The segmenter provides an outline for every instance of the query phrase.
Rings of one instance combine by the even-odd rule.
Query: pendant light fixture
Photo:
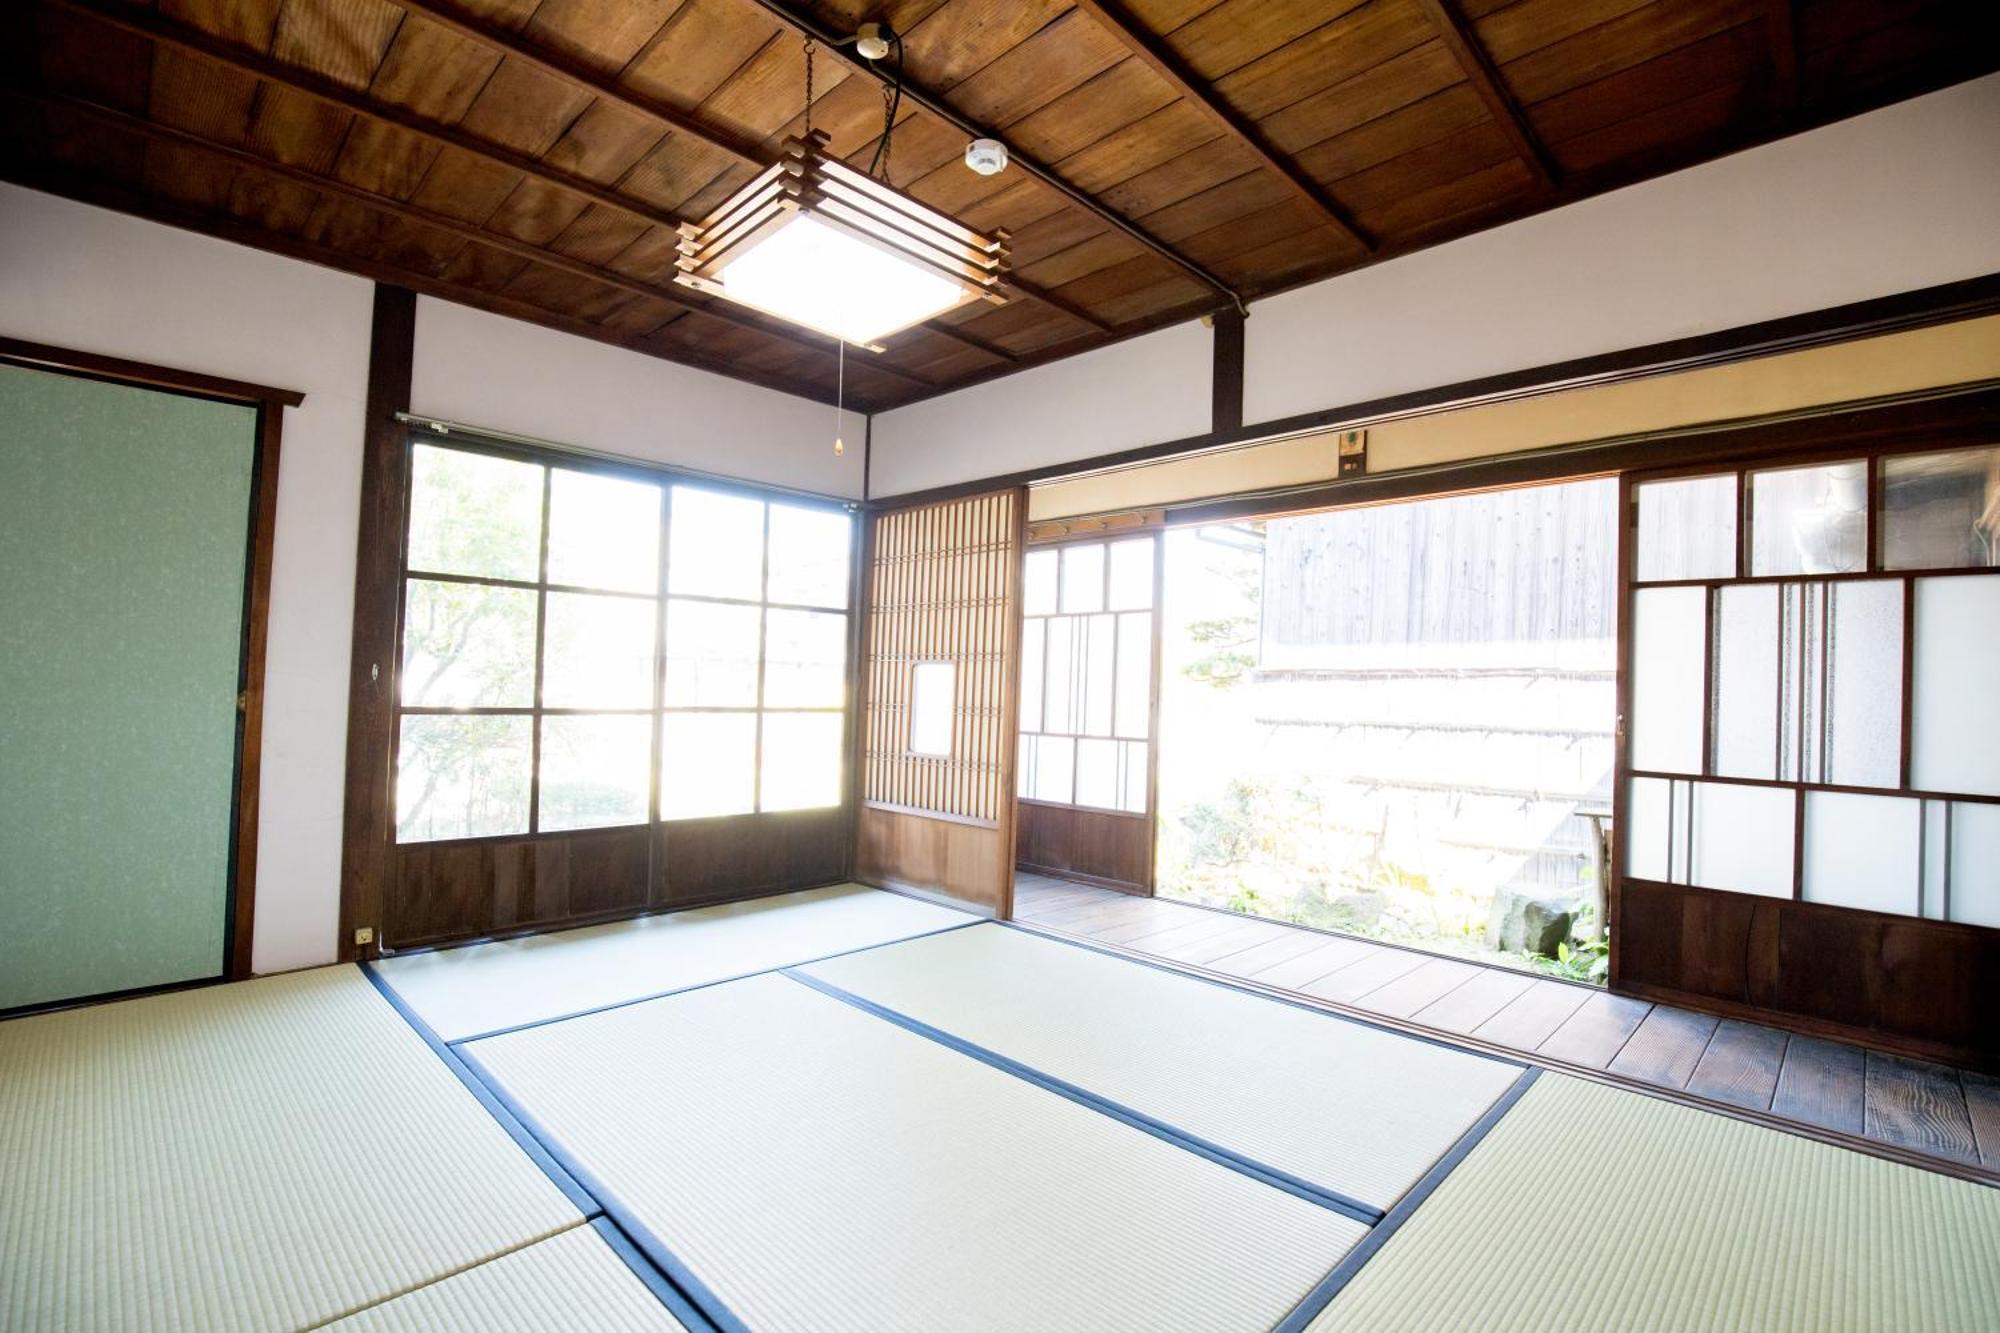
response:
[[[804,135],[786,138],[782,157],[697,223],[682,223],[675,282],[878,352],[884,337],[973,301],[1004,303],[1003,282],[1008,270],[1006,233],[981,234],[827,153],[830,135],[812,128],[812,42],[806,41],[806,114]],[[885,170],[901,76],[893,90],[885,84],[885,126],[871,166]],[[900,38],[877,38],[882,49],[900,49]]]

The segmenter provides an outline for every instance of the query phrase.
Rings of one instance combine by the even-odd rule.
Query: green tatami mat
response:
[[[663,1248],[748,1327],[763,1333],[1045,1333],[1078,1329],[1096,1333],[1262,1333],[1280,1321],[1365,1233],[1362,1225],[774,973],[469,1043],[463,1050],[529,1113],[564,1157],[599,1183],[607,1210],[654,1257]]]
[[[582,1215],[355,967],[331,967],[0,1022],[0,1330],[176,1330],[294,1329],[339,1316],[574,1226]]]
[[[1521,1076],[1521,1067],[1001,926],[982,925],[802,967],[813,977],[1265,1165],[1383,1211],[1390,1207]]]
[[[1479,1330],[1483,1333],[1546,1333],[1551,1329],[1661,1330],[1665,1333],[1911,1333],[2000,1330],[2000,1191],[1661,1100],[1546,1073],[1345,1287],[1310,1330]]]

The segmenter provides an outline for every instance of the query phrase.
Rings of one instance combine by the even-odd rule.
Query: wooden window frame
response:
[[[1061,538],[1029,543],[1023,560],[1047,549],[1057,552],[1059,561],[1068,549],[1096,544],[1106,549],[1102,579],[1102,609],[1098,612],[1071,612],[1027,613],[1025,605],[1025,574],[1020,639],[1025,646],[1027,624],[1032,621],[1047,623],[1063,618],[1080,624],[1096,614],[1109,614],[1114,618],[1112,683],[1113,697],[1113,733],[1102,738],[1077,730],[1058,732],[1016,726],[1017,740],[1047,736],[1079,742],[1088,739],[1106,739],[1121,743],[1135,739],[1116,735],[1117,671],[1117,619],[1142,612],[1149,615],[1151,655],[1148,682],[1146,751],[1146,809],[1137,811],[1072,801],[1051,801],[1015,794],[1019,804],[1153,822],[1157,813],[1160,678],[1163,650],[1163,599],[1166,531],[1159,526],[1133,526],[1070,534]],[[1144,538],[1152,541],[1151,602],[1146,609],[1111,610],[1110,594],[1111,564],[1108,550],[1114,543]],[[1079,748],[1073,747],[1071,791],[1074,795]],[[1061,606],[1061,565],[1057,567],[1057,607]],[[1044,721],[1047,715],[1046,676],[1043,689]],[[1020,673],[1024,683],[1027,664],[1023,659]]]
[[[259,843],[261,759],[269,612],[284,408],[302,405],[304,393],[20,339],[0,337],[0,363],[87,379],[249,407],[256,413],[245,571],[246,579],[239,652],[237,725],[221,980],[243,980],[253,974],[257,859]]]
[[[767,715],[842,715],[840,798],[816,811],[844,808],[849,804],[845,743],[851,722],[843,681],[843,704],[815,707],[766,707],[763,701],[771,611],[799,611],[843,618],[842,642],[851,646],[852,601],[839,608],[672,591],[670,579],[673,490],[680,485],[755,500],[763,505],[759,588],[768,593],[771,503],[849,514],[848,502],[695,475],[668,468],[613,461],[551,448],[479,439],[413,426],[407,433],[404,475],[415,476],[411,461],[420,446],[528,463],[543,468],[536,580],[435,572],[411,567],[409,556],[410,511],[406,504],[398,553],[399,597],[391,685],[394,724],[390,740],[390,771],[399,772],[402,720],[411,716],[498,716],[527,718],[530,725],[529,826],[523,831],[452,838],[403,840],[397,835],[392,804],[389,835],[398,847],[528,842],[600,832],[649,828],[691,820],[791,813],[762,809],[762,742]],[[463,708],[403,704],[400,695],[408,585],[415,580],[517,590],[536,594],[537,608],[531,699],[526,705]],[[554,583],[547,579],[554,476],[557,469],[640,482],[661,488],[656,590],[645,593]],[[655,621],[650,706],[617,708],[550,706],[543,702],[548,601],[550,593],[598,596],[653,604]],[[652,722],[646,817],[625,823],[551,830],[540,827],[542,721],[547,717],[647,717]],[[673,601],[755,608],[759,614],[756,702],[746,705],[673,705],[665,702],[663,685],[668,643],[667,614]],[[665,755],[664,723],[670,715],[745,715],[754,718],[752,808],[723,814],[667,815],[661,811],[660,768]],[[851,647],[844,649],[843,667],[849,681],[855,669]],[[850,536],[850,565],[859,542]]]

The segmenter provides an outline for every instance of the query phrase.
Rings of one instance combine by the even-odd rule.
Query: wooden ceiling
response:
[[[887,160],[891,180],[971,225],[1013,233],[1014,283],[1006,306],[971,306],[846,358],[848,403],[877,411],[1439,241],[2000,67],[1995,0],[819,0],[15,0],[0,23],[4,177],[815,397],[831,397],[837,371],[831,341],[672,285],[675,223],[702,214],[772,159],[805,122],[803,33],[842,34],[880,18],[905,35],[904,99]],[[883,85],[849,47],[819,47],[812,118],[840,154],[866,167],[883,125]],[[965,169],[961,152],[974,131],[1006,140],[1015,164],[991,179]]]

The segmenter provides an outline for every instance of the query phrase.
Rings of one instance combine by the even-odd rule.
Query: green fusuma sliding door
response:
[[[0,1009],[223,974],[248,538],[258,422],[252,408],[29,369],[0,365],[0,812]]]

